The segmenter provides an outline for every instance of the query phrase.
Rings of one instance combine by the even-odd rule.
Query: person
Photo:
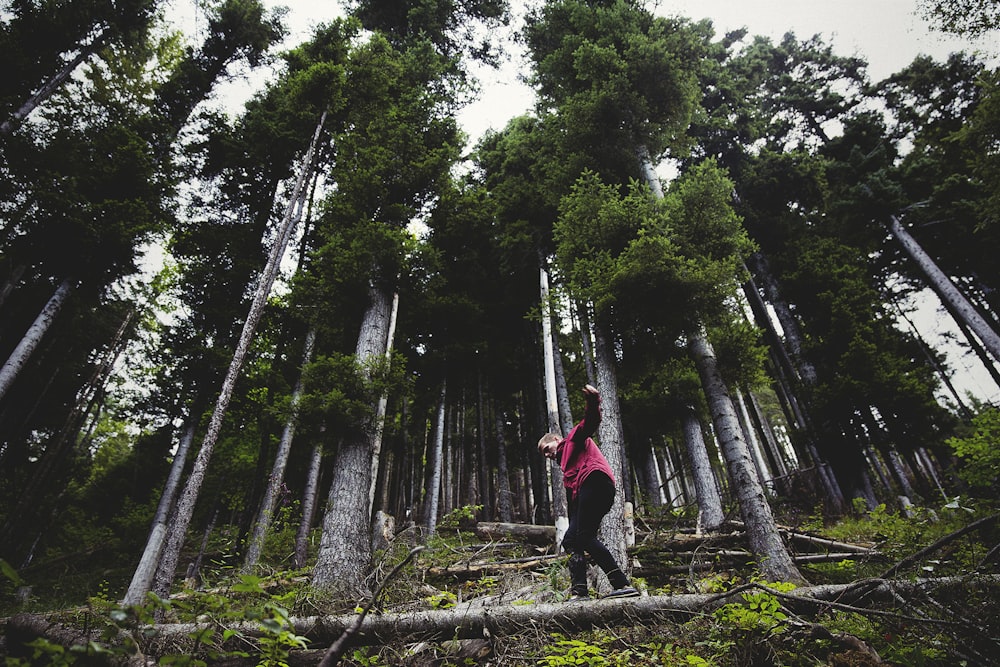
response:
[[[614,474],[608,462],[592,438],[602,418],[600,394],[597,389],[588,384],[583,388],[586,404],[584,417],[565,438],[556,433],[546,433],[538,442],[538,450],[545,458],[558,461],[563,474],[568,504],[569,526],[562,542],[564,548],[570,555],[568,566],[571,579],[570,601],[589,599],[586,552],[590,554],[596,564],[605,572],[613,590],[603,598],[632,597],[639,595],[608,549],[597,537],[601,522],[612,506],[616,491]]]

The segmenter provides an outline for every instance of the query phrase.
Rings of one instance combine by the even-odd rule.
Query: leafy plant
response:
[[[605,656],[602,647],[579,639],[572,639],[558,638],[562,635],[553,635],[557,640],[546,648],[546,655],[541,658],[540,664],[546,667],[561,667],[573,665],[589,665],[593,667],[604,667],[610,664]]]
[[[441,591],[425,598],[426,602],[432,607],[436,609],[447,609],[455,606],[457,602],[457,596],[449,591]]]
[[[963,464],[959,470],[960,477],[969,484],[976,487],[989,488],[997,483],[1000,466],[1000,450],[995,446],[1000,436],[1000,409],[986,407],[973,418],[970,433],[962,437],[949,438],[946,442],[955,452]]]
[[[438,527],[444,529],[456,529],[463,525],[475,522],[477,513],[483,510],[483,505],[467,505],[456,508],[443,516],[438,523]]]

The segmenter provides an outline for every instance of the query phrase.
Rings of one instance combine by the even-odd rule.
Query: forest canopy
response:
[[[347,612],[381,595],[390,559],[454,578],[443,553],[462,550],[446,540],[496,524],[546,542],[523,558],[559,558],[557,531],[573,510],[559,467],[538,455],[536,440],[547,431],[567,434],[584,412],[584,385],[598,388],[603,416],[596,438],[618,485],[601,537],[623,562],[636,562],[635,524],[652,546],[665,532],[719,535],[737,525],[751,570],[732,579],[775,598],[810,583],[839,585],[853,565],[815,564],[789,545],[810,529],[835,531],[837,545],[857,548],[865,525],[888,543],[864,546],[870,576],[941,538],[972,533],[983,542],[953,552],[941,572],[995,574],[998,408],[955,385],[967,357],[1000,389],[999,72],[987,54],[957,51],[941,61],[924,55],[882,80],[871,80],[863,55],[844,55],[822,36],[719,34],[708,19],[672,15],[641,0],[545,0],[518,13],[504,0],[349,1],[338,16],[289,46],[285,11],[256,0],[212,0],[196,36],[177,31],[159,0],[33,0],[0,3],[0,315],[0,602],[4,617],[104,601],[116,623],[178,622],[177,592],[223,588],[269,601],[253,617],[296,649],[294,614]],[[515,42],[522,47],[535,106],[481,137],[468,137],[459,114],[478,93],[480,68],[498,65]],[[998,30],[996,2],[925,2],[914,8],[937,28],[971,38]],[[267,81],[233,114],[216,97],[227,79],[260,71]],[[270,592],[270,577],[303,581],[308,604]],[[928,311],[954,323],[946,346],[931,338]],[[965,641],[957,634],[942,639],[945,665]],[[992,649],[975,643],[970,664]]]

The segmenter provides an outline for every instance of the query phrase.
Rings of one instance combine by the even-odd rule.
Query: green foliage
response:
[[[455,606],[457,602],[457,597],[454,593],[445,590],[425,598],[425,600],[432,608],[439,609],[447,609]]]
[[[967,433],[963,433],[946,441],[963,463],[958,471],[962,479],[972,486],[987,490],[996,486],[1000,472],[1000,449],[997,445],[1000,440],[1000,410],[993,407],[984,407],[973,419]]]
[[[371,653],[371,649],[367,647],[362,647],[364,648],[355,649],[352,653],[351,659],[361,667],[379,667],[384,664],[377,653],[373,655]]]
[[[460,527],[475,523],[477,516],[483,509],[483,505],[466,505],[454,509],[440,518],[437,524],[437,528],[450,529],[456,529]]]
[[[552,636],[557,640],[546,648],[546,654],[538,662],[546,667],[564,667],[574,665],[588,665],[594,667],[605,667],[610,664],[604,653],[603,646],[596,644],[592,644],[579,639],[567,639],[557,634]]]
[[[937,29],[943,32],[973,39],[987,35],[1000,29],[1000,7],[997,3],[986,0],[919,0],[918,5],[921,16]]]

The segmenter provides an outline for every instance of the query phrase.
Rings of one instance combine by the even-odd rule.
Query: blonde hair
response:
[[[539,440],[537,446],[538,450],[541,451],[541,448],[546,444],[550,442],[558,442],[562,440],[562,437],[559,433],[549,432],[542,436]]]

